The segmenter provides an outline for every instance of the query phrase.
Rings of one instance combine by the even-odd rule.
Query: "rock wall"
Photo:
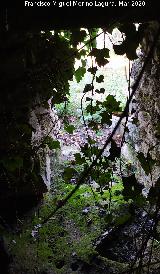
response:
[[[154,184],[160,175],[160,118],[160,77],[159,48],[159,41],[155,50],[153,58],[150,61],[140,82],[137,90],[135,96],[136,102],[136,110],[133,117],[138,118],[137,126],[138,134],[136,140],[136,148],[137,152],[142,152],[146,158],[148,153],[154,161],[156,159],[156,164],[151,169],[151,173],[147,176],[142,168],[138,164],[138,179],[143,183],[149,188],[153,184]],[[132,76],[136,81],[137,76],[141,69],[144,61],[144,59],[148,52],[154,36],[156,33],[159,24],[155,23],[151,23],[146,31],[146,37],[143,41],[142,48],[143,53],[139,59],[134,62],[132,69]]]
[[[68,42],[63,40],[55,33],[54,38],[51,32],[19,32],[12,30],[8,31],[0,32],[1,43],[0,46],[0,70],[1,74],[0,85],[0,127],[1,131],[0,138],[0,224],[15,222],[17,218],[32,208],[40,202],[43,197],[43,193],[49,188],[51,178],[50,165],[50,158],[51,152],[44,143],[42,147],[38,147],[46,134],[54,136],[56,130],[55,121],[56,121],[55,114],[51,109],[51,102],[47,101],[53,96],[54,101],[52,104],[61,102],[68,89],[68,80],[72,79],[74,68],[74,60],[73,49],[71,49]],[[63,60],[67,59],[64,66]],[[71,59],[66,58],[71,55]]]
[[[30,123],[33,129],[32,136],[32,142],[33,148],[37,149],[37,157],[39,158],[40,166],[40,173],[44,182],[46,185],[48,190],[50,190],[51,180],[51,176],[52,172],[54,172],[51,168],[51,158],[56,157],[55,153],[54,151],[49,149],[50,148],[46,145],[41,146],[45,140],[46,136],[48,136],[54,139],[56,139],[56,137],[59,132],[60,126],[60,122],[57,115],[55,110],[51,107],[51,100],[47,101],[49,102],[43,106],[39,97],[38,95],[36,101],[36,102],[32,109],[30,113]]]

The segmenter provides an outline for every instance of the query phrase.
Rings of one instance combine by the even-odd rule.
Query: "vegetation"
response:
[[[25,271],[28,269],[29,273],[34,273],[34,269],[52,269],[58,273],[64,273],[64,271],[70,267],[72,255],[74,256],[83,262],[90,262],[94,256],[97,256],[97,252],[94,249],[93,244],[97,238],[106,228],[108,226],[114,223],[119,224],[125,223],[128,217],[128,213],[124,213],[121,207],[126,203],[123,198],[122,192],[123,188],[122,182],[116,177],[115,184],[109,193],[109,190],[104,190],[103,194],[94,189],[86,184],[81,186],[77,192],[73,196],[63,209],[59,210],[56,215],[51,218],[48,223],[42,226],[38,224],[56,207],[57,202],[67,194],[74,188],[74,184],[67,184],[64,182],[57,181],[56,189],[57,194],[53,196],[50,194],[45,195],[44,204],[39,208],[38,212],[31,216],[29,220],[23,224],[23,230],[17,235],[6,234],[6,238],[10,247],[10,251],[15,258],[14,261],[14,270],[18,271]],[[122,215],[121,217],[116,214],[117,210],[122,211]],[[112,203],[110,197],[112,194]]]
[[[95,140],[89,136],[85,145],[81,147],[80,152],[74,155],[74,161],[64,168],[63,175],[61,179],[54,182],[54,195],[50,194],[45,196],[44,203],[31,218],[30,223],[24,223],[19,234],[5,234],[10,250],[14,257],[13,267],[19,272],[38,273],[39,270],[53,269],[57,274],[64,273],[70,266],[70,260],[74,255],[83,262],[90,263],[97,254],[94,248],[94,241],[109,227],[118,227],[127,223],[132,217],[131,210],[134,206],[145,208],[153,205],[154,211],[149,211],[148,216],[152,215],[154,221],[147,236],[148,240],[153,237],[158,223],[159,179],[156,184],[157,188],[152,187],[147,198],[142,195],[142,186],[137,182],[134,172],[129,173],[125,177],[120,169],[121,176],[117,176],[117,163],[121,161],[121,149],[125,139],[125,134],[128,130],[126,124],[124,130],[124,135],[119,145],[114,139],[114,135],[123,118],[128,119],[129,111],[129,105],[132,99],[140,79],[138,79],[125,105],[116,99],[115,94],[105,93],[105,75],[98,73],[99,68],[107,64],[109,56],[109,49],[104,45],[103,49],[96,48],[95,37],[99,29],[75,29],[67,31],[42,32],[36,35],[25,35],[30,60],[25,59],[28,71],[26,80],[28,97],[24,104],[29,108],[35,95],[29,90],[35,90],[41,95],[44,105],[52,96],[52,105],[61,103],[67,106],[69,94],[69,82],[75,74],[75,78],[79,83],[85,74],[86,70],[91,74],[90,81],[80,90],[83,94],[80,105],[75,106],[74,101],[70,96],[69,111],[67,107],[57,106],[57,110],[63,115],[65,130],[71,135],[76,125],[71,125],[67,118],[71,114],[75,114],[75,108],[81,111],[77,116],[81,116],[85,127],[90,128],[99,134],[99,126],[111,126],[113,113],[120,113],[120,120],[100,149]],[[58,140],[54,140],[47,135],[38,147],[33,148],[31,144],[32,130],[22,122],[20,128],[13,129],[25,133],[26,141],[23,137],[10,149],[0,162],[3,169],[16,187],[17,173],[26,182],[26,169],[29,173],[27,180],[33,182],[38,181],[39,167],[36,157],[38,149],[47,146],[53,150],[61,148]],[[136,50],[143,37],[146,25],[142,23],[137,32],[135,24],[118,24],[120,31],[126,35],[121,45],[114,45],[114,49],[117,54],[126,54],[130,60],[137,58]],[[142,153],[137,155],[142,167],[147,174],[151,173],[155,163],[148,152],[147,158]],[[139,250],[137,261],[142,270],[143,252],[148,242],[146,238]],[[91,56],[92,63],[90,68],[86,69],[85,56]],[[82,62],[78,69],[74,68],[75,57]],[[103,101],[93,96],[105,94]],[[153,52],[152,48],[147,58],[144,67]],[[108,156],[104,152],[108,145],[110,145]],[[95,190],[92,182],[99,186]],[[35,163],[30,163],[31,155]],[[83,105],[83,97],[86,97],[86,101]],[[78,50],[79,43],[83,44]],[[18,112],[15,120],[18,119]],[[8,140],[9,145],[12,140]],[[108,31],[112,31],[112,27]]]

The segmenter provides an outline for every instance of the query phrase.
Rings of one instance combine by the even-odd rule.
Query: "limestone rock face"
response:
[[[157,48],[155,51],[154,58],[150,62],[147,67],[145,72],[140,82],[137,90],[135,96],[136,101],[137,101],[135,117],[138,118],[137,131],[138,129],[138,142],[137,151],[143,153],[146,158],[148,153],[154,161],[156,159],[156,163],[153,168],[151,173],[147,177],[144,171],[140,167],[139,170],[138,179],[148,187],[155,183],[160,176],[159,172],[160,168],[160,88],[159,90],[160,84],[160,66],[159,61],[157,55]],[[132,76],[135,80],[140,71],[144,61],[144,57],[142,57],[135,61],[132,70]],[[150,36],[146,39],[151,39],[145,41],[145,49],[147,49],[147,42],[150,46],[150,44],[153,39],[149,31]],[[151,34],[153,36],[155,32]]]
[[[51,157],[54,157],[54,152],[50,150],[48,146],[46,145],[42,145],[45,140],[47,136],[51,137],[55,140],[60,128],[60,123],[58,119],[58,117],[55,110],[51,108],[51,100],[49,100],[47,106],[46,105],[44,106],[40,104],[36,104],[36,106],[31,110],[30,117],[30,123],[31,125],[34,130],[32,133],[32,144],[34,149],[38,148],[37,151],[37,155],[39,159],[40,163],[40,173],[43,180],[46,185],[48,190],[50,189],[51,179]]]
[[[62,87],[68,87],[68,80],[72,79],[74,68],[74,60],[73,49],[70,49],[67,40],[66,43],[59,36],[49,38],[48,33],[37,31],[26,31],[18,32],[13,29],[10,31],[1,32],[0,57],[1,61],[0,66],[1,75],[0,84],[0,130],[1,128],[0,140],[0,225],[2,222],[2,218],[9,223],[12,218],[14,222],[21,213],[23,214],[39,203],[43,197],[43,193],[47,191],[47,187],[49,188],[51,174],[50,173],[50,156],[53,152],[48,149],[47,145],[41,146],[41,143],[47,134],[54,137],[56,127],[54,127],[55,119],[55,115],[47,101],[54,95],[55,88],[60,99],[65,92]],[[59,64],[70,55],[71,57],[61,68],[58,73],[56,65],[59,59]],[[63,81],[61,81],[61,77],[64,77]]]

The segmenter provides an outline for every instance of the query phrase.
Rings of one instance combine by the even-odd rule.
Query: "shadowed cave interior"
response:
[[[18,12],[16,17],[13,9],[7,8],[1,11],[1,64],[0,123],[1,127],[0,146],[0,269],[3,274],[56,274],[147,273],[151,274],[160,273],[160,211],[159,207],[160,191],[160,179],[159,175],[160,157],[159,141],[160,137],[160,95],[159,88],[160,28],[156,9],[132,10],[117,9],[101,13],[94,8],[91,14],[84,10],[84,19],[77,11],[62,21],[62,13],[51,9],[38,11],[36,21],[34,11],[30,9]]]

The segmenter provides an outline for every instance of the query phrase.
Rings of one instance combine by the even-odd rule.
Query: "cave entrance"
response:
[[[31,123],[33,128],[35,121],[35,131],[32,135],[33,146],[37,149],[39,158],[42,164],[41,175],[48,182],[52,179],[50,191],[46,193],[42,204],[31,218],[31,222],[12,238],[8,237],[9,246],[14,256],[13,271],[15,273],[83,273],[129,273],[132,266],[137,266],[136,270],[143,268],[143,258],[145,258],[145,266],[148,274],[151,260],[154,264],[159,248],[159,240],[155,231],[157,227],[158,215],[153,215],[158,212],[153,209],[148,213],[148,202],[142,192],[143,186],[136,181],[135,158],[131,158],[132,153],[129,154],[128,143],[134,148],[134,140],[135,133],[131,123],[132,113],[127,101],[131,94],[131,80],[130,73],[132,63],[125,57],[118,57],[113,50],[112,44],[113,40],[121,56],[124,49],[121,45],[125,39],[122,34],[115,30],[110,35],[103,30],[93,31],[98,37],[96,45],[91,32],[84,29],[78,31],[71,31],[71,35],[67,32],[53,32],[54,38],[49,33],[44,33],[46,45],[51,40],[51,48],[55,46],[53,53],[54,60],[52,68],[56,67],[57,71],[54,75],[55,84],[53,98],[49,97],[42,105],[40,98],[31,114]],[[77,41],[82,41],[87,32],[89,39],[80,55],[76,52],[78,58],[72,71],[73,58],[69,64],[64,63],[62,58],[63,67],[59,67],[58,63],[67,48],[71,54],[73,48],[78,46],[83,47]],[[153,164],[152,158],[147,158],[140,154],[144,169],[148,172],[148,160]],[[127,37],[131,37],[130,31],[135,34],[135,25],[129,24],[125,30]],[[137,47],[137,43],[132,52],[125,48],[128,55],[134,60]],[[70,78],[70,93],[61,92],[68,83]],[[34,65],[35,58],[33,49],[30,54]],[[71,45],[65,47],[68,40],[72,41]],[[54,125],[58,124],[58,131],[54,131]],[[153,243],[155,248],[152,261]],[[71,81],[74,72],[75,77]],[[115,128],[119,120],[119,126]],[[67,61],[68,56],[64,56]],[[49,79],[53,85],[53,80]],[[127,142],[127,147],[123,144]]]
[[[129,97],[131,92],[131,85],[133,81],[131,77],[132,62],[125,55],[117,55],[114,50],[114,45],[120,45],[125,39],[125,35],[116,28],[111,33],[105,32],[101,29],[98,29],[97,33],[97,37],[94,41],[94,45],[98,50],[108,49],[108,58],[105,60],[103,65],[97,63],[96,57],[89,54],[76,59],[74,66],[75,74],[72,81],[69,81],[69,93],[66,97],[63,103],[57,104],[54,105],[54,110],[56,110],[59,120],[60,131],[57,137],[61,145],[61,149],[59,161],[72,166],[76,163],[74,154],[78,155],[78,154],[83,146],[87,145],[89,139],[96,143],[97,142],[99,148],[102,148],[107,138],[114,128],[118,121]],[[123,168],[129,175],[131,170],[127,171],[127,167],[134,166],[135,159],[128,145],[124,143],[124,135],[127,135],[124,129],[130,127],[131,134],[127,136],[127,140],[134,148],[133,139],[134,139],[133,135],[136,134],[136,128],[131,122],[131,105],[130,107],[128,119],[123,119],[113,138],[116,143],[121,149],[121,158],[123,162]],[[98,106],[96,107],[97,103],[104,102],[106,98],[110,98],[112,105],[117,101],[119,105],[119,110],[118,108],[112,111],[112,115],[105,120],[105,115],[101,115],[102,111]],[[78,49],[85,48],[84,43],[79,43]],[[105,151],[105,155],[109,155],[110,146],[108,146]],[[71,178],[72,182],[76,182],[75,177]],[[90,89],[88,91],[84,90],[90,85]],[[63,37],[65,32],[60,32]],[[53,171],[53,177],[55,177],[55,171]],[[89,45],[92,49],[93,45]],[[137,48],[137,52],[141,50]]]

